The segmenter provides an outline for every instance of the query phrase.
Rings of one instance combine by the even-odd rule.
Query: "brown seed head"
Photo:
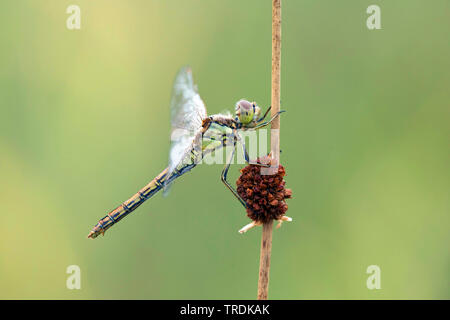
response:
[[[280,163],[278,173],[271,175],[261,175],[261,166],[255,165],[248,165],[241,170],[241,174],[236,182],[237,186],[237,192],[247,204],[247,216],[254,221],[265,223],[271,219],[278,220],[284,215],[288,208],[285,199],[293,197],[291,189],[285,189],[285,182],[283,178],[285,174],[284,168]],[[258,158],[258,162],[265,163],[271,162],[269,157]]]

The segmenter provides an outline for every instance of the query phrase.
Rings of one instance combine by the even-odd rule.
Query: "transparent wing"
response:
[[[183,67],[178,73],[174,82],[171,104],[171,122],[172,128],[182,129],[194,131],[201,127],[202,121],[206,116],[206,109],[202,100],[197,92],[197,88],[193,82],[192,72],[190,67]]]
[[[171,101],[171,146],[169,156],[169,176],[173,171],[184,158],[191,147],[195,136],[202,126],[202,121],[206,116],[206,109],[204,104],[198,93],[193,81],[192,72],[190,67],[183,67],[178,73],[175,79]]]

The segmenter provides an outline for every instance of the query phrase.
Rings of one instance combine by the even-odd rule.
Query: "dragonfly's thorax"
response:
[[[238,124],[231,116],[219,115],[213,115],[203,120],[203,137],[214,137],[217,139],[222,136],[228,136],[232,135],[234,130],[238,129]]]
[[[207,118],[203,120],[203,127],[204,129],[210,126],[211,123],[214,123],[220,126],[227,127],[231,129],[237,129],[240,127],[238,122],[230,115],[215,114],[217,115],[212,115]]]
[[[233,119],[231,116],[218,114],[217,115],[213,115],[206,118],[203,121],[201,135],[202,133],[202,150],[204,154],[206,154],[233,142],[235,138],[234,137],[235,132],[239,127],[239,123]]]

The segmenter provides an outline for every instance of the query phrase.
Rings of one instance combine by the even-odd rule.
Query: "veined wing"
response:
[[[171,104],[171,146],[169,156],[169,176],[177,166],[182,162],[185,157],[187,152],[191,150],[195,136],[199,131],[202,125],[202,121],[206,116],[206,109],[204,104],[198,93],[193,80],[192,72],[190,67],[183,67],[178,73],[174,82]]]

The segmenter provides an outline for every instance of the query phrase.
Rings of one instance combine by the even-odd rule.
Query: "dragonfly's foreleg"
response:
[[[252,128],[252,129],[257,130],[255,129],[259,129],[268,125],[274,120],[282,113],[286,111],[283,110],[278,112],[268,121],[264,122],[263,122],[259,124]]]
[[[271,106],[269,106],[269,107],[264,114],[264,115],[257,120],[258,123],[265,119],[269,112],[270,112],[271,108]]]
[[[236,141],[234,141],[232,151],[228,159],[222,172],[221,179],[222,181],[225,185],[233,194],[240,202],[246,209],[247,207],[246,202],[242,199],[234,188],[228,183],[227,178],[228,171],[232,161],[233,161],[234,154],[236,149]]]
[[[241,144],[243,149],[244,158],[247,164],[260,166],[268,168],[270,167],[270,164],[267,164],[256,161],[251,161],[249,155],[248,151],[246,147],[244,139],[241,138],[238,134],[239,133],[234,133]]]

